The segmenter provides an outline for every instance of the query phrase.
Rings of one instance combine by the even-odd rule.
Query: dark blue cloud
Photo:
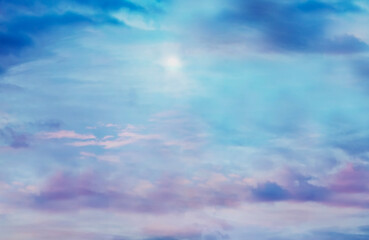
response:
[[[308,182],[311,178],[301,176],[295,180],[296,187],[294,188],[293,193],[293,197],[295,200],[302,201],[324,201],[330,194],[330,192],[328,188],[313,185]]]
[[[54,29],[58,27],[85,24],[85,25],[89,24],[114,23],[114,19],[105,16],[101,17],[95,17],[85,16],[71,12],[67,12],[63,14],[49,14],[40,16],[26,15],[19,16],[0,24],[0,29],[3,29],[0,33],[0,56],[19,54],[24,48],[32,46],[35,38],[37,38],[38,34]]]
[[[264,201],[276,201],[285,200],[289,198],[290,196],[289,192],[282,187],[275,183],[271,182],[267,182],[265,183],[260,185],[252,190],[253,195],[259,200]]]
[[[251,0],[247,1],[235,1],[235,7],[223,14],[221,20],[231,24],[230,27],[235,27],[234,24],[248,26],[257,29],[263,34],[263,38],[265,42],[272,50],[279,51],[286,51],[316,53],[343,54],[351,54],[368,50],[367,44],[353,36],[348,35],[327,37],[327,29],[330,23],[329,16],[333,14],[340,14],[357,12],[361,9],[354,4],[341,2],[337,3],[332,2],[312,1],[301,3],[279,1],[261,0]]]
[[[111,12],[121,9],[125,9],[143,14],[147,11],[141,6],[126,0],[108,0],[104,1],[94,0],[60,0],[52,1],[42,0],[20,1],[22,0],[8,1],[0,0],[0,7],[2,14],[2,20],[0,24],[0,74],[4,72],[10,65],[14,64],[14,56],[20,56],[16,62],[21,60],[20,54],[22,50],[31,46],[39,36],[39,35],[61,27],[67,27],[69,28],[84,25],[119,24],[123,25],[124,23],[111,16]],[[81,8],[88,8],[92,10],[90,11],[80,11]],[[12,56],[12,64],[8,58]],[[63,7],[66,8],[67,11],[63,11]]]
[[[20,62],[22,58],[21,54],[23,49],[33,46],[35,40],[38,38],[39,34],[45,33],[58,27],[75,25],[80,24],[92,24],[96,23],[96,20],[82,15],[70,12],[62,14],[49,14],[40,16],[28,15],[20,15],[10,19],[0,24],[0,68],[4,71],[13,64]]]
[[[317,186],[309,183],[310,177],[306,177],[298,174],[295,174],[289,178],[290,186],[286,188],[277,184],[273,182],[267,182],[259,185],[251,190],[253,195],[257,200],[262,201],[276,201],[289,200],[300,201],[304,202],[309,201],[324,202],[330,196],[331,192],[328,188]]]
[[[25,148],[29,146],[29,137],[28,135],[24,133],[20,133],[9,127],[4,127],[6,128],[0,129],[0,141],[1,141],[9,146],[13,148]]]

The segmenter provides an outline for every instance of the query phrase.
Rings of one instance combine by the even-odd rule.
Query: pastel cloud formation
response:
[[[0,1],[0,237],[7,240],[25,239],[30,240],[66,239],[75,240],[210,240],[229,239],[288,240],[369,239],[368,225],[369,189],[369,101],[368,2],[363,0],[200,0],[105,0],[28,0]]]
[[[73,131],[63,130],[59,130],[61,131],[53,132],[45,132],[40,134],[41,136],[41,138],[48,139],[61,139],[65,138],[70,139],[77,139],[84,140],[93,139],[97,138],[93,135],[89,134],[79,134]]]
[[[340,195],[343,190],[347,194],[354,194],[359,190],[354,188],[348,190],[337,187],[337,179],[348,180],[358,180],[357,178],[349,179],[342,179],[342,174],[346,175],[347,169],[343,170],[329,177],[334,185],[320,186],[309,183],[307,178],[302,179],[302,177],[291,179],[283,184],[271,181],[257,183],[255,187],[247,182],[216,174],[215,176],[222,176],[222,181],[213,182],[214,176],[198,180],[187,179],[179,177],[168,177],[160,179],[152,183],[146,180],[131,184],[127,183],[120,178],[108,179],[98,173],[88,172],[77,174],[59,172],[47,179],[41,186],[35,187],[39,191],[20,191],[15,196],[19,194],[28,199],[23,207],[51,211],[73,211],[83,209],[109,209],[117,211],[161,214],[214,207],[231,208],[239,206],[245,203],[252,204],[283,201],[300,203],[307,202],[315,202],[330,206],[360,207],[365,209],[369,207],[369,201],[364,201],[357,202],[354,197],[350,200],[340,201]],[[365,191],[365,198],[369,197],[368,191]],[[367,175],[369,171],[361,172]],[[13,195],[7,195],[11,199]]]

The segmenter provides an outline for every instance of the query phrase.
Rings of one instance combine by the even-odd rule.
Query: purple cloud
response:
[[[13,148],[24,148],[29,147],[29,140],[30,136],[28,134],[24,133],[20,133],[14,130],[14,129],[10,127],[6,127],[2,129],[0,129],[0,140],[1,140],[7,144],[9,146]]]
[[[333,178],[330,187],[333,191],[345,193],[369,193],[369,169],[363,166],[356,166],[352,164],[347,164],[347,166],[336,174]]]
[[[30,207],[42,210],[55,211],[73,210],[87,208],[97,208],[112,209],[127,212],[162,213],[185,211],[191,209],[199,209],[210,206],[216,206],[228,208],[234,208],[246,202],[275,202],[279,201],[306,202],[311,201],[329,205],[352,206],[366,208],[366,204],[360,204],[353,198],[348,197],[343,203],[336,200],[341,192],[351,193],[368,191],[366,183],[369,178],[368,171],[356,170],[348,168],[332,176],[333,182],[330,186],[323,187],[309,183],[309,178],[299,175],[283,185],[271,181],[261,182],[254,186],[245,183],[238,182],[226,177],[221,181],[211,183],[207,181],[192,181],[181,178],[164,178],[158,181],[143,185],[138,184],[128,185],[118,179],[108,179],[102,175],[94,173],[70,174],[59,172],[46,181],[45,185],[40,188],[39,194],[32,194],[24,197],[31,199]]]

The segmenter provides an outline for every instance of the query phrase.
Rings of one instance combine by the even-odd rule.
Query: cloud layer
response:
[[[285,240],[368,239],[369,175],[369,139],[368,52],[369,34],[367,30],[369,4],[363,0],[280,0],[204,0],[200,1],[160,0],[56,0],[0,1],[0,236],[5,239],[136,240],[207,240],[232,239]]]

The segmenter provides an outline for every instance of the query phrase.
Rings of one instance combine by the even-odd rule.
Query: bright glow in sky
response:
[[[369,240],[369,2],[365,0],[118,0],[0,0],[0,240],[268,240]]]
[[[182,62],[180,58],[176,56],[168,56],[164,58],[163,62],[163,66],[169,70],[179,70],[182,66]]]

